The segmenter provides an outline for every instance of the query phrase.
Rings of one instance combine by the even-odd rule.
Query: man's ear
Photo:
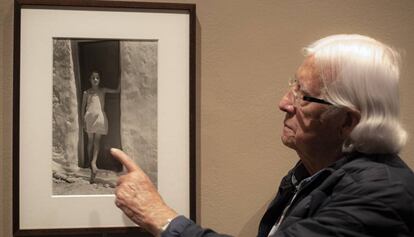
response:
[[[346,109],[344,114],[345,118],[342,125],[341,130],[341,134],[344,139],[348,138],[353,129],[356,127],[359,122],[361,118],[361,115],[359,111],[354,109],[348,109],[350,108]]]

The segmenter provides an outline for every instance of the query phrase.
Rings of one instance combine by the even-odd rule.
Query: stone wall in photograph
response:
[[[122,147],[143,169],[150,177],[153,182],[157,182],[157,41],[122,41],[120,44],[121,72],[121,139]]]
[[[75,81],[72,58],[71,45],[70,40],[55,40],[53,42],[53,113],[52,117],[53,131],[53,165],[54,171],[62,169],[69,171],[74,171],[78,169],[78,148],[79,132],[77,91]]]

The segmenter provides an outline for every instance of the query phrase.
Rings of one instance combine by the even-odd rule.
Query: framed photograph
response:
[[[53,236],[57,235],[80,236],[145,236],[149,235],[127,218],[114,204],[117,178],[125,173],[124,167],[109,154],[111,147],[122,149],[136,161],[152,180],[168,205],[178,212],[195,220],[195,200],[196,122],[195,103],[196,98],[195,57],[195,4],[187,4],[110,1],[87,1],[17,0],[15,4],[14,61],[13,188],[13,227],[15,236]]]

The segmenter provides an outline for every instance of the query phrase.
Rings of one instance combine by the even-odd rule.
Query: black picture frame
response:
[[[25,127],[26,126],[22,126],[22,106],[22,99],[23,94],[21,89],[22,83],[22,72],[21,61],[25,54],[22,50],[21,44],[23,32],[22,31],[22,10],[29,9],[66,10],[77,10],[91,12],[101,11],[108,12],[151,13],[183,14],[188,16],[188,62],[186,66],[188,69],[188,89],[187,93],[188,99],[188,114],[187,134],[188,140],[188,173],[188,203],[189,217],[196,222],[196,110],[196,4],[162,3],[146,2],[75,0],[63,0],[59,1],[47,0],[16,0],[14,8],[14,54],[13,85],[13,202],[13,236],[20,236],[134,236],[152,236],[139,227],[129,226],[72,227],[68,228],[22,228],[21,223],[21,199],[22,195],[30,195],[30,193],[23,193],[24,188],[21,183],[21,168],[28,165],[21,161],[22,151],[25,145],[21,142]],[[33,141],[37,141],[42,140],[42,137],[36,137]],[[48,132],[42,136],[51,136]],[[41,87],[36,90],[43,90]],[[133,22],[129,23],[133,26]]]

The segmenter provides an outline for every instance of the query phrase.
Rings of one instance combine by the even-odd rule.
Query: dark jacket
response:
[[[298,236],[303,237],[326,236],[355,236],[390,237],[394,236],[403,237],[414,237],[414,174],[398,156],[388,155],[367,155],[355,153],[339,160],[331,166],[321,171],[312,179],[300,188],[278,229],[275,236]],[[309,176],[300,162],[299,164],[284,177],[279,187],[278,193],[261,220],[257,237],[267,237],[272,227],[281,216],[283,211],[290,201],[296,190],[292,182],[292,174],[299,181]],[[203,229],[193,223],[185,226],[179,234],[171,236],[192,236],[214,237],[225,236],[208,229]]]
[[[287,213],[285,218],[278,229],[276,236],[368,236],[383,237],[400,236],[414,236],[414,174],[398,156],[388,155],[364,155],[357,152],[338,161],[331,166],[323,170],[311,181],[304,186],[298,193],[294,203]],[[300,171],[304,168],[300,164],[291,171],[282,181],[277,195],[262,218],[259,228],[258,237],[266,237],[286,205],[290,200],[295,190],[291,181],[291,176],[296,172]]]

